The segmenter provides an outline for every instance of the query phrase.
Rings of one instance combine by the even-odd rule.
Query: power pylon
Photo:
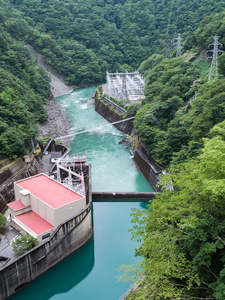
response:
[[[182,45],[182,41],[181,34],[178,34],[178,37],[174,39],[177,40],[175,43],[177,46],[177,50],[176,57],[181,56],[181,49],[183,48]]]
[[[208,52],[212,52],[213,54],[213,56],[208,58],[212,58],[212,61],[209,75],[208,80],[209,81],[213,79],[213,77],[217,76],[218,74],[218,64],[217,59],[219,55],[220,54],[225,51],[222,50],[218,48],[223,46],[222,45],[222,44],[218,42],[219,36],[214,36],[214,43],[209,44],[208,47],[211,46],[213,46],[213,49],[211,50],[206,51]]]

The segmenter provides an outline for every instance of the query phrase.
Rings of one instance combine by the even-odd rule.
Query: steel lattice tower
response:
[[[222,45],[222,44],[218,42],[219,36],[214,36],[214,43],[209,44],[208,47],[211,46],[213,46],[213,49],[211,50],[206,51],[208,52],[212,52],[213,54],[213,56],[208,58],[212,58],[212,61],[209,75],[208,80],[209,81],[213,79],[213,77],[217,76],[218,74],[218,64],[217,59],[219,54],[225,51],[222,50],[218,48],[223,46]]]
[[[176,57],[181,56],[181,49],[183,48],[182,45],[182,41],[181,34],[178,34],[178,37],[174,40],[177,40],[176,45],[177,43],[177,50]]]

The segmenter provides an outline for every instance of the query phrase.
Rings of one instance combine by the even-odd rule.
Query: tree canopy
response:
[[[225,142],[221,137],[216,136],[210,139],[205,139],[202,154],[195,159],[170,169],[171,175],[163,175],[162,182],[165,187],[161,195],[157,195],[145,212],[144,227],[142,222],[139,226],[135,226],[133,230],[133,238],[142,239],[142,244],[137,250],[137,254],[144,257],[143,266],[144,278],[142,284],[142,288],[138,290],[136,294],[131,295],[129,299],[223,299],[225,291],[224,279],[225,273],[225,258],[224,254],[225,238],[224,204],[225,200],[225,176],[224,172]],[[134,212],[134,223],[139,217],[141,212]],[[173,185],[173,189],[165,188]]]
[[[28,234],[24,235],[23,235],[19,238],[15,240],[12,244],[13,252],[19,256],[25,253],[33,248],[38,245],[38,241],[37,239],[33,237]]]
[[[0,154],[13,158],[19,156],[24,155],[31,142],[31,138],[34,138],[36,134],[36,126],[37,122],[43,122],[47,120],[47,114],[43,105],[47,100],[47,98],[50,94],[49,79],[44,71],[38,67],[31,55],[27,46],[26,46],[21,42],[14,42],[9,34],[3,29],[0,36],[0,115]]]
[[[210,13],[220,12],[225,6],[224,1],[218,0],[216,3],[210,0],[174,1],[146,0],[142,1],[134,0],[113,1],[103,0],[89,0],[85,1],[77,0],[48,0],[44,1],[34,0],[12,0],[8,1],[2,0],[0,4],[1,12],[0,20],[9,33],[15,38],[25,41],[44,54],[46,61],[66,76],[68,83],[76,85],[84,85],[92,83],[100,83],[104,81],[106,70],[113,71],[135,70],[141,63],[154,53],[165,53],[166,43],[176,37],[178,32],[182,33],[184,38],[190,37],[194,31],[199,25],[200,21]],[[173,48],[171,42],[169,47]]]

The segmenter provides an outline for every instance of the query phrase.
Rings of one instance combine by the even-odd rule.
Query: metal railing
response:
[[[112,101],[105,97],[102,97],[102,100],[106,103],[110,105],[110,106],[115,108],[119,113],[126,113],[127,111],[123,108],[118,105]]]

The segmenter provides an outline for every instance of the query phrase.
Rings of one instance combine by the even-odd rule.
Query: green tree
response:
[[[15,254],[19,255],[19,256],[30,250],[39,244],[37,239],[33,237],[28,234],[25,235],[22,235],[21,237],[17,239],[12,243],[12,247]]]
[[[140,226],[135,225],[133,229],[133,238],[143,240],[142,244],[137,250],[137,254],[144,257],[143,266],[143,276],[142,288],[129,299],[215,299],[220,300],[224,298],[225,288],[224,284],[225,260],[225,213],[224,209],[225,195],[225,142],[219,136],[204,140],[204,147],[200,156],[196,159],[170,169],[171,175],[164,175],[161,180],[164,187],[162,194],[156,196],[145,213],[146,217],[140,222],[140,211],[134,213],[134,222],[139,221]]]
[[[5,226],[6,222],[6,219],[4,215],[0,214],[0,228],[4,226]]]
[[[140,110],[141,106],[141,104],[139,103],[134,103],[130,105],[127,110],[126,116],[127,118],[135,116],[138,111]]]

